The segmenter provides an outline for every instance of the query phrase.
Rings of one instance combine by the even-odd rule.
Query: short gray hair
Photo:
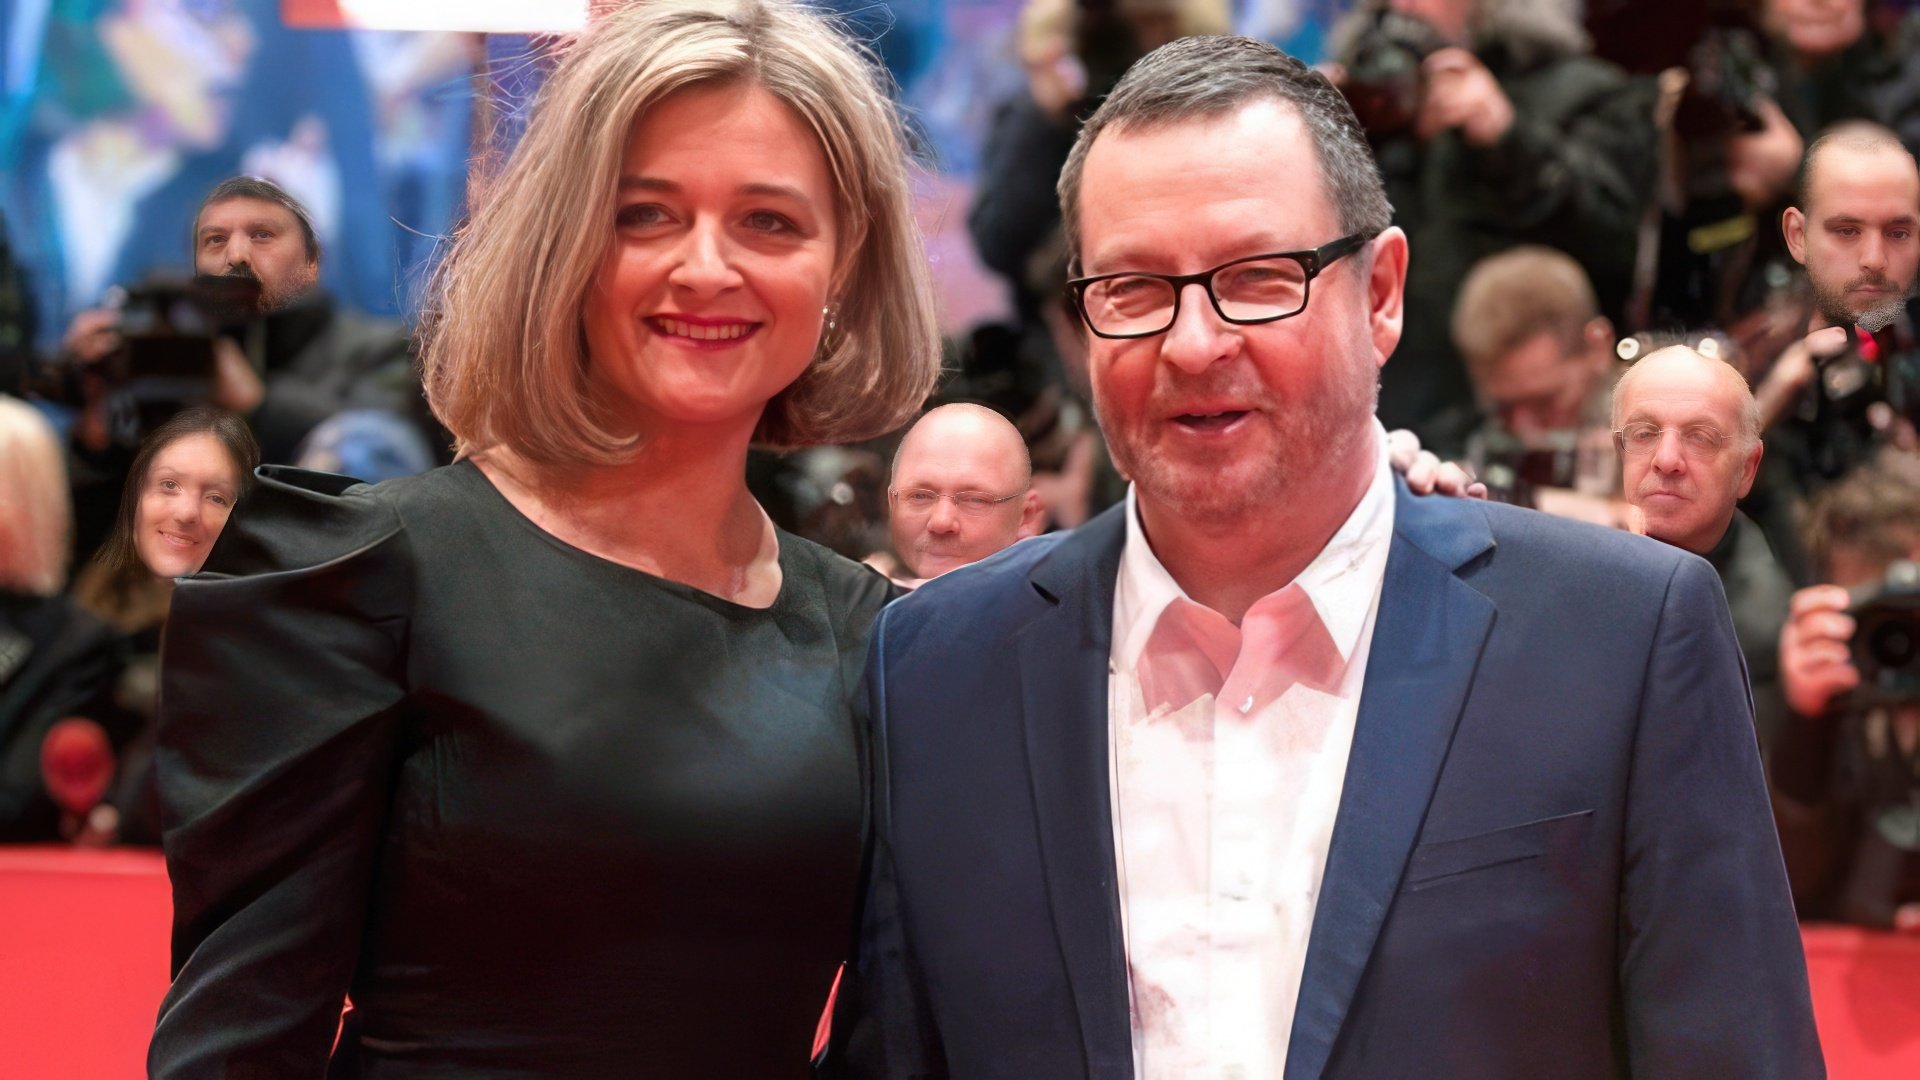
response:
[[[1133,65],[1082,127],[1059,180],[1065,244],[1071,268],[1080,266],[1078,207],[1084,162],[1095,140],[1105,129],[1148,130],[1225,115],[1258,101],[1280,101],[1294,106],[1313,140],[1322,177],[1344,233],[1374,237],[1392,225],[1392,209],[1366,137],[1348,102],[1326,77],[1272,45],[1249,37],[1207,36],[1180,39],[1160,47]]]

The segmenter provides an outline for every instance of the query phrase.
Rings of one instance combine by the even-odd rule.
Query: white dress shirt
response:
[[[1131,489],[1127,497],[1127,532],[1116,590],[1109,686],[1110,778],[1119,889],[1128,966],[1135,1065],[1139,1080],[1278,1080],[1282,1075],[1316,905],[1344,780],[1393,526],[1394,496],[1383,431],[1376,422],[1376,474],[1357,506],[1321,552],[1288,586],[1255,602],[1238,627],[1188,598],[1154,554],[1142,530]]]

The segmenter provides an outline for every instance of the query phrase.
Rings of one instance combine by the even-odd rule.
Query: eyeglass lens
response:
[[[1705,459],[1717,454],[1727,439],[1717,431],[1703,426],[1672,429],[1679,439],[1682,451],[1692,457]],[[1669,430],[1648,424],[1631,424],[1619,432],[1622,448],[1629,454],[1637,456],[1651,454],[1658,450]]]

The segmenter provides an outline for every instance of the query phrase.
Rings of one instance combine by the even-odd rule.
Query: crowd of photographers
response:
[[[1706,0],[1654,5],[1622,0],[1359,0],[1329,32],[1322,66],[1363,120],[1411,252],[1403,342],[1381,376],[1380,418],[1478,475],[1495,498],[1637,531],[1704,556],[1720,573],[1748,665],[1789,870],[1805,917],[1920,928],[1920,345],[1915,332],[1920,225],[1920,9],[1890,0]],[[423,408],[405,331],[338,307],[314,284],[321,250],[302,208],[272,184],[241,177],[211,192],[191,228],[193,276],[128,284],[110,306],[75,317],[53,355],[34,353],[28,269],[0,255],[0,389],[41,409],[0,412],[0,481],[22,492],[64,469],[58,502],[74,524],[34,536],[0,523],[0,838],[151,839],[137,771],[170,575],[195,569],[258,459],[382,479],[443,462],[448,442]],[[1047,529],[1075,526],[1125,493],[1088,409],[1081,337],[1060,285],[1068,276],[1055,185],[1079,123],[1132,60],[1173,37],[1231,29],[1227,0],[1029,0],[1012,43],[1025,88],[993,112],[966,221],[982,264],[1005,282],[1011,316],[955,337],[942,403],[905,439],[755,459],[750,480],[774,520],[913,584]],[[167,552],[117,543],[147,513],[176,515]],[[60,726],[70,716],[91,716],[98,731]]]

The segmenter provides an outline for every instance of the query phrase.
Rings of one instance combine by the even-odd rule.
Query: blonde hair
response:
[[[787,0],[642,0],[611,12],[575,42],[541,92],[523,139],[499,176],[487,184],[433,276],[421,323],[421,354],[428,400],[464,454],[499,444],[543,464],[613,464],[629,458],[638,442],[590,389],[581,311],[613,240],[618,177],[632,126],[646,110],[684,88],[748,82],[762,87],[793,109],[817,135],[833,177],[840,242],[835,319],[807,370],[768,403],[754,436],[763,445],[783,448],[866,439],[894,429],[916,411],[939,377],[940,346],[931,273],[912,210],[905,137],[879,67],[822,15]]]
[[[43,596],[57,594],[65,583],[69,557],[71,514],[67,476],[59,440],[48,421],[31,405],[0,394],[0,590]]]

